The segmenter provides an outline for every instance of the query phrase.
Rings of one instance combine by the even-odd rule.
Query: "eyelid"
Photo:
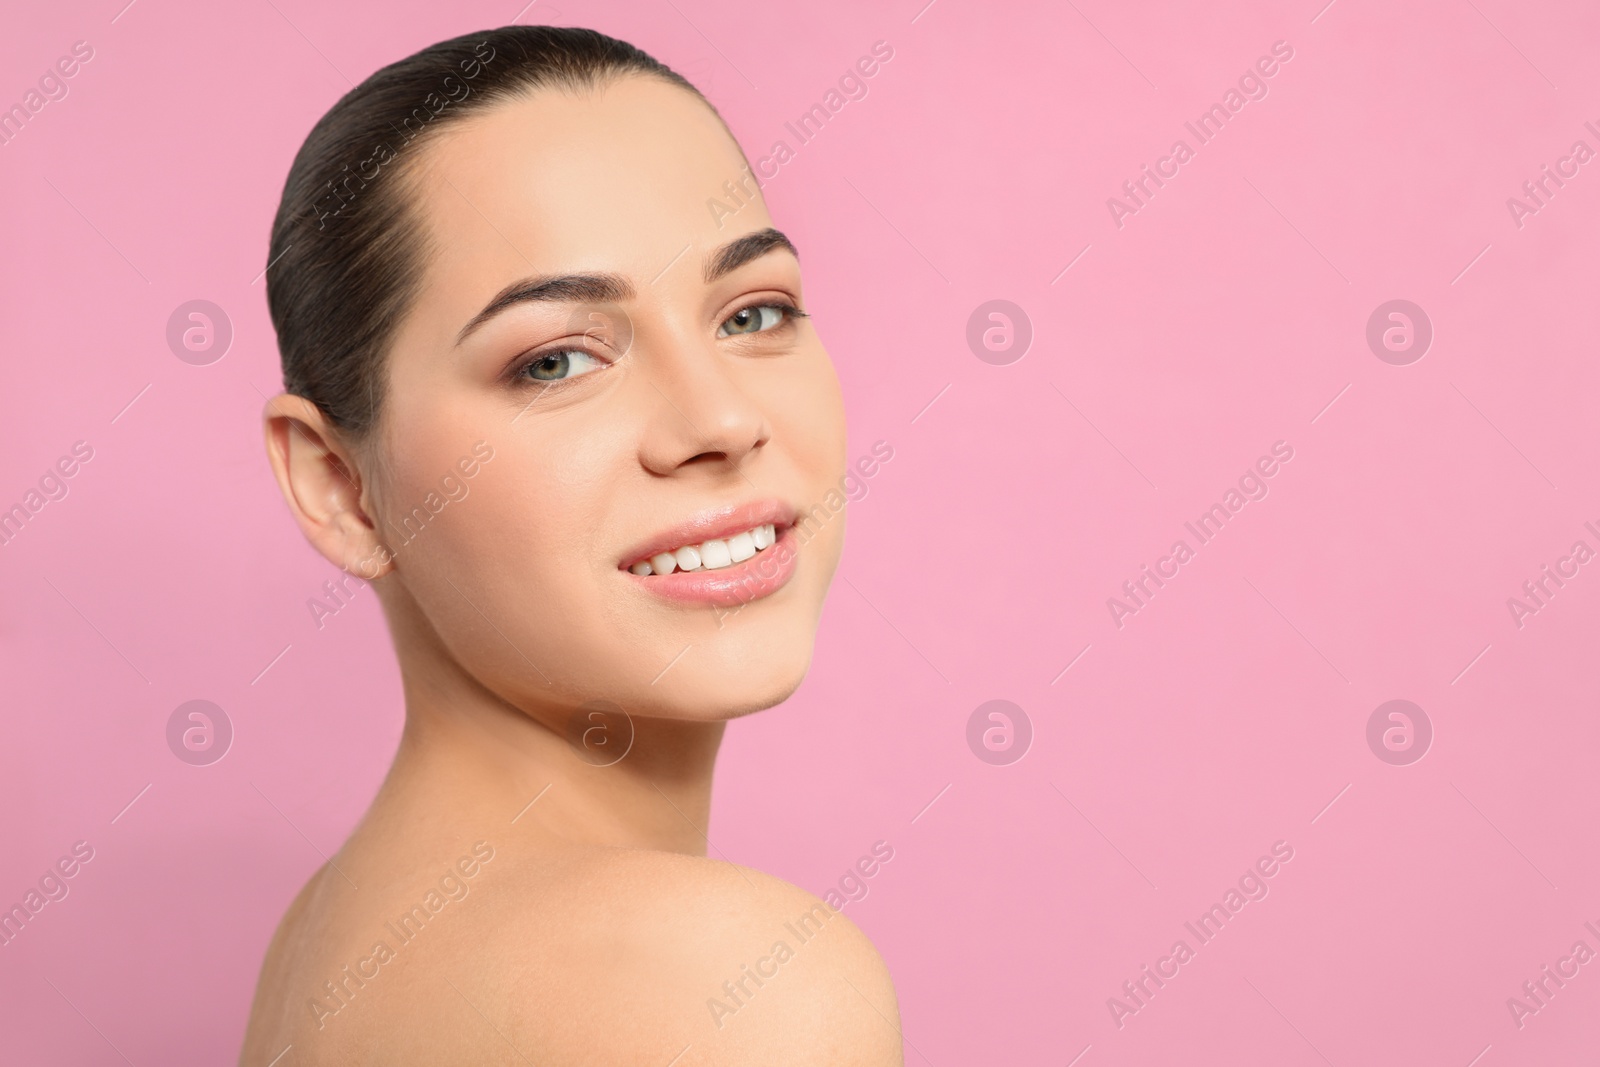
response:
[[[743,311],[765,307],[779,308],[783,313],[783,321],[772,329],[737,335],[744,337],[758,336],[763,333],[771,333],[788,326],[795,326],[799,319],[810,318],[809,313],[800,308],[798,302],[786,293],[778,297],[765,299],[759,298],[740,303],[734,307],[718,321],[716,327],[718,334],[731,318]]]
[[[762,290],[756,289],[754,295],[741,296],[731,303],[718,322],[718,326],[732,315],[749,307],[787,304],[799,309],[800,300],[784,287],[774,287],[766,292],[771,295],[762,295]]]
[[[611,355],[611,346],[600,340],[595,342],[595,347],[607,350],[603,352],[594,352],[584,343],[593,339],[586,332],[575,339],[564,339],[539,346],[520,354],[509,363],[504,377],[508,383],[533,382],[524,378],[527,368],[547,356],[569,352],[580,353],[609,367],[614,365],[627,351]],[[718,334],[732,317],[742,311],[765,307],[779,308],[783,313],[783,321],[777,326],[751,334],[729,335],[727,339],[737,336],[750,337],[794,326],[799,319],[811,317],[789,293],[778,290],[779,295],[768,298],[757,297],[736,304],[717,323]],[[585,375],[581,374],[540,383],[546,390]]]
[[[529,367],[546,357],[564,353],[580,353],[609,367],[615,364],[616,360],[606,355],[592,351],[581,342],[557,341],[531,350],[520,355],[509,364],[505,377],[508,382],[515,383],[522,381],[542,385],[547,389],[586,375],[573,375],[566,378],[537,382],[533,379],[525,379],[524,375]]]

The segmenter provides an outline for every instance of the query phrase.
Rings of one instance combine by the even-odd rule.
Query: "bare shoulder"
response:
[[[274,940],[254,1007],[244,1063],[264,1065],[290,1046],[281,1064],[512,1064],[671,1063],[675,1066],[829,1064],[883,1067],[902,1064],[898,1008],[890,976],[877,950],[850,919],[804,890],[750,868],[672,853],[604,848],[522,847],[509,840],[496,847],[481,843],[469,860],[430,882],[409,880],[356,895],[324,872],[301,893]]]
[[[303,933],[309,915],[317,912],[317,900],[325,895],[324,876],[331,871],[326,865],[315,873],[298,892],[275,928],[263,959],[252,1001],[250,1017],[239,1064],[267,1064],[284,1049],[280,1039],[299,1030],[290,993],[298,984],[294,976],[307,966]]]
[[[417,995],[453,963],[471,926],[462,906],[494,856],[493,845],[482,842],[430,850],[427,860],[414,853],[348,846],[307,880],[278,923],[262,962],[239,1064],[286,1067],[302,1065],[424,1062],[403,1055],[409,1024],[426,1025],[426,1011],[417,1013]]]
[[[809,893],[759,871],[720,861],[660,852],[597,849],[571,864],[541,910],[524,912],[500,964],[508,980],[505,1008],[519,1032],[556,1062],[672,1062],[680,1067],[717,1064],[902,1064],[898,1007],[890,976],[878,951],[850,919]]]

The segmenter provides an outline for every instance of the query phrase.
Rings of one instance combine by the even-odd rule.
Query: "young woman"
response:
[[[805,311],[796,249],[772,224],[741,150],[714,109],[683,79],[632,46],[588,30],[513,26],[443,42],[375,73],[322,117],[293,161],[272,233],[267,284],[287,389],[265,407],[265,443],[279,486],[304,535],[326,559],[375,586],[392,635],[405,689],[406,730],[385,783],[352,836],[296,897],[268,947],[242,1055],[242,1064],[901,1064],[896,997],[882,960],[851,921],[793,885],[706,855],[712,769],[726,720],[782,702],[801,682],[844,532],[842,518],[816,506],[845,471],[845,429],[838,379]]]

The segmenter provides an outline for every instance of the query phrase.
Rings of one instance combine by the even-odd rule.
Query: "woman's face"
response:
[[[594,699],[613,701],[632,714],[716,720],[773,705],[794,691],[809,664],[815,625],[843,543],[844,515],[817,506],[845,474],[845,429],[838,378],[811,322],[780,309],[804,305],[798,261],[772,227],[736,146],[709,108],[679,87],[632,76],[591,94],[545,91],[501,103],[452,126],[422,151],[411,198],[428,250],[423,282],[387,359],[387,389],[368,471],[369,503],[395,567],[385,599],[398,633],[423,634],[492,691],[529,711],[555,715]],[[716,566],[768,541],[762,526],[772,526],[778,539],[745,561]]]

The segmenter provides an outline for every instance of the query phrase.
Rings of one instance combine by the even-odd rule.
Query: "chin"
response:
[[[786,701],[802,684],[810,665],[810,649],[808,645],[803,658],[798,662],[771,665],[772,669],[758,675],[727,679],[719,686],[707,679],[702,690],[706,698],[700,714],[705,717],[725,720],[737,718],[773,707]]]
[[[816,612],[774,612],[766,619],[754,604],[695,641],[678,642],[673,652],[662,657],[663,664],[688,644],[688,650],[660,677],[634,694],[638,714],[702,721],[715,721],[741,717],[782,703],[800,687],[811,665],[816,625]]]

